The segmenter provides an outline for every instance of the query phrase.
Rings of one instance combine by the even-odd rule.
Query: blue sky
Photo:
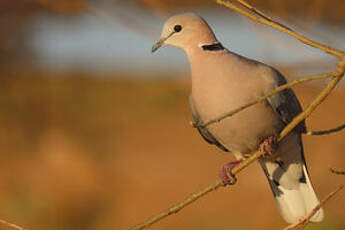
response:
[[[170,47],[164,48],[152,55],[150,51],[153,44],[159,37],[164,19],[146,14],[139,10],[129,14],[129,19],[147,33],[140,32],[121,22],[121,18],[113,12],[106,12],[107,17],[86,13],[75,16],[53,16],[49,14],[38,15],[33,22],[33,31],[30,44],[36,55],[35,63],[43,68],[63,71],[68,70],[80,69],[93,72],[125,72],[136,73],[144,71],[154,73],[167,72],[181,74],[188,72],[188,60],[182,50]],[[242,16],[232,14],[227,10],[220,10],[214,11],[196,11],[208,21],[220,41],[229,49],[242,55],[273,65],[287,65],[295,63],[315,63],[336,60],[315,49],[309,47],[282,33],[262,25],[250,21]],[[297,22],[307,29],[306,35],[322,42],[330,43],[339,49],[345,49],[345,28],[315,23],[311,24]],[[309,69],[309,74],[327,71],[324,67]]]

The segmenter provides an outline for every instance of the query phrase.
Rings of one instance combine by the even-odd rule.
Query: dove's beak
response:
[[[165,45],[165,43],[164,42],[174,34],[174,31],[172,32],[166,37],[160,38],[160,40],[153,45],[152,49],[152,53],[159,49],[161,47]]]
[[[152,49],[152,53],[159,49],[160,47],[164,45],[164,41],[167,40],[163,38],[161,39],[153,45]]]

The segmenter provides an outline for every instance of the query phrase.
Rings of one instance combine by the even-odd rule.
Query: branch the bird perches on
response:
[[[302,121],[306,119],[315,109],[320,103],[322,103],[343,77],[345,70],[345,52],[334,48],[311,40],[295,32],[288,27],[274,20],[243,0],[235,0],[238,3],[249,11],[236,6],[229,1],[221,0],[216,0],[217,3],[237,12],[247,17],[252,20],[276,29],[293,37],[305,44],[321,50],[339,59],[337,63],[336,62],[337,69],[332,72],[302,78],[288,83],[275,89],[271,92],[257,99],[257,100],[242,106],[235,110],[225,114],[219,117],[198,125],[207,126],[213,123],[218,122],[243,110],[255,104],[262,102],[267,98],[285,89],[290,88],[295,85],[313,80],[320,79],[331,78],[330,82],[303,112],[296,116],[281,132],[277,140],[280,141]],[[149,218],[145,221],[131,228],[133,230],[138,230],[146,228],[166,217],[177,212],[214,190],[215,190],[223,186],[221,179],[217,181],[201,190],[189,196],[189,197],[166,210],[156,215]],[[249,158],[239,164],[231,171],[234,176],[262,156],[264,152],[256,151],[251,153]],[[334,192],[330,193],[318,208],[332,196],[342,188],[342,185]],[[309,220],[313,213],[309,213],[302,222],[304,227],[309,221]],[[293,228],[300,226],[297,222]],[[313,210],[315,214],[317,210]]]

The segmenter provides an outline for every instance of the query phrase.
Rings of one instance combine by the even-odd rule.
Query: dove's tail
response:
[[[303,146],[299,135],[296,135],[297,139],[290,136],[285,142],[285,147],[279,146],[278,153],[281,157],[277,160],[273,161],[265,160],[260,160],[260,163],[268,179],[269,183],[274,195],[280,212],[285,221],[289,223],[295,223],[301,218],[309,213],[320,203],[315,193],[310,180],[303,155]],[[322,209],[319,210],[310,220],[313,222],[319,222],[323,220],[324,215]],[[297,140],[300,143],[293,144],[293,139]],[[291,151],[293,152],[285,152],[287,150]]]

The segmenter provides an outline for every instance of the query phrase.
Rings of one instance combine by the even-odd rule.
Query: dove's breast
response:
[[[270,90],[266,78],[262,75],[266,72],[260,70],[255,63],[238,62],[238,58],[230,56],[228,58],[226,54],[219,54],[222,56],[217,59],[207,60],[201,60],[197,63],[191,62],[192,68],[192,102],[203,122],[205,122],[219,117],[257,99]],[[252,106],[230,117],[224,119],[219,122],[209,125],[208,128],[217,140],[232,152],[249,152],[257,149],[259,143],[265,138],[276,133],[283,127],[278,115],[266,101]],[[193,65],[198,65],[197,71]]]

